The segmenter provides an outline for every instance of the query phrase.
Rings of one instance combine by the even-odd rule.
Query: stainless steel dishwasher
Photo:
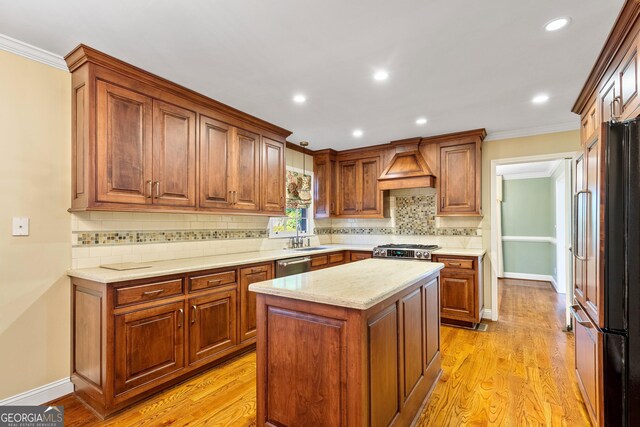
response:
[[[276,278],[283,277],[306,272],[311,270],[311,257],[300,257],[298,258],[292,258],[281,260],[276,263]]]

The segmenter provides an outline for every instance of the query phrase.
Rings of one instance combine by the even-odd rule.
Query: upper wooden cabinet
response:
[[[339,217],[383,218],[389,211],[384,204],[384,190],[437,186],[438,197],[437,212],[439,216],[481,216],[481,143],[487,133],[484,129],[473,130],[425,138],[418,137],[393,142],[381,146],[336,152],[332,150],[322,150],[314,153],[314,199],[316,218]]]
[[[380,173],[380,156],[372,156],[360,159],[342,160],[338,161],[338,171],[337,210],[338,216],[361,217],[383,217],[383,197],[382,190],[379,189],[377,180]]]
[[[336,152],[332,150],[325,150],[314,153],[314,205],[316,218],[326,218],[336,215],[337,177],[338,171],[336,161]]]
[[[459,216],[476,216],[481,214],[481,164],[480,141],[470,142],[452,141],[439,143],[439,177],[437,186],[439,198],[437,209],[438,215]]]
[[[72,210],[159,211],[248,212],[269,215],[284,213],[285,160],[284,153],[285,141],[290,132],[139,69],[81,44],[65,58],[72,74]]]

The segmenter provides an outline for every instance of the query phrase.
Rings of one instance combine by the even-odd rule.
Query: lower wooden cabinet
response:
[[[116,315],[114,331],[115,345],[114,351],[115,357],[115,393],[120,394],[132,389],[152,382],[177,371],[184,369],[184,306],[182,301]]]
[[[480,322],[484,306],[483,301],[483,278],[482,263],[483,257],[471,257],[440,255],[434,255],[433,261],[445,264],[445,268],[441,272],[441,316],[444,323],[471,327]]]
[[[600,404],[602,394],[600,390],[602,373],[600,356],[602,353],[602,335],[593,324],[580,306],[574,306],[575,326],[575,357],[576,375],[578,383],[587,411],[594,426],[604,425]]]
[[[189,349],[189,364],[194,364],[213,357],[220,352],[235,346],[238,341],[237,318],[237,285],[225,287],[203,296],[188,299]]]
[[[370,251],[350,251],[350,262],[353,262],[362,260],[372,258],[372,252]]]
[[[248,288],[250,284],[273,279],[273,263],[269,263],[243,268],[240,269],[240,340],[243,342],[256,336],[256,296],[254,292],[249,292]]]

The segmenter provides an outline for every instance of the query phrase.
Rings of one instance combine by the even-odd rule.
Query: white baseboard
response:
[[[484,310],[483,308],[482,318],[485,319],[492,320],[492,310],[490,309],[485,308]]]
[[[41,386],[2,400],[0,400],[0,406],[15,405],[19,405],[34,406],[43,404],[71,393],[74,391],[74,386],[69,377]]]

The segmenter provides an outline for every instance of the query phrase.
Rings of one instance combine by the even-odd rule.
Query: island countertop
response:
[[[420,280],[442,269],[445,264],[421,261],[382,259],[374,258],[329,268],[252,284],[248,288],[253,292],[343,307],[365,310],[408,287]]]

